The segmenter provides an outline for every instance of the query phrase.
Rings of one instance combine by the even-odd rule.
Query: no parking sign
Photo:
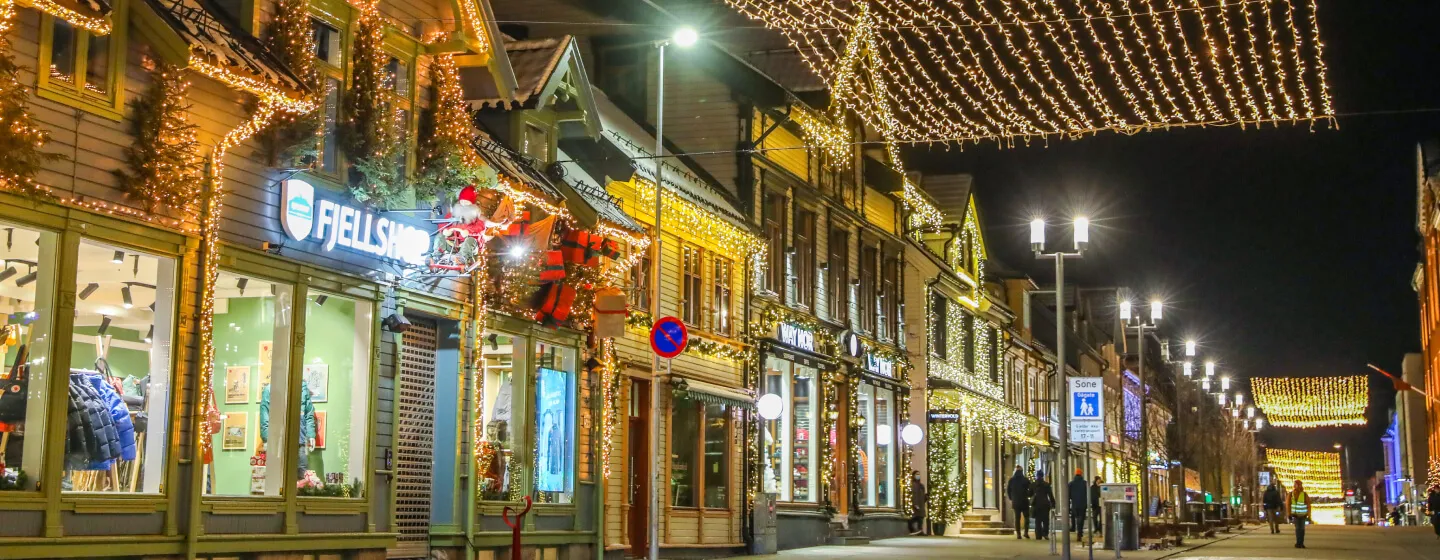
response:
[[[667,316],[659,319],[653,324],[650,334],[650,341],[652,349],[657,355],[663,358],[673,358],[683,352],[688,342],[688,331],[683,322],[672,316]]]

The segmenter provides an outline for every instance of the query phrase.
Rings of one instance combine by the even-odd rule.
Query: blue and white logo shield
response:
[[[312,231],[314,223],[314,187],[307,182],[295,179],[290,179],[282,182],[281,195],[281,222],[286,233],[293,239],[298,241],[306,239]]]

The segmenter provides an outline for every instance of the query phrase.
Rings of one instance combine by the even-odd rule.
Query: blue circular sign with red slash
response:
[[[672,316],[667,316],[659,319],[653,324],[650,334],[650,343],[653,351],[660,357],[669,359],[679,355],[684,351],[688,342],[688,331],[683,322]]]

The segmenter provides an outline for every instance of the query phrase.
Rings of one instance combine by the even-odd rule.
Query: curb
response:
[[[1249,534],[1253,529],[1245,529],[1244,532],[1234,534],[1224,538],[1218,538],[1212,541],[1181,550],[1177,550],[1168,554],[1157,557],[1155,560],[1162,560],[1203,548]]]

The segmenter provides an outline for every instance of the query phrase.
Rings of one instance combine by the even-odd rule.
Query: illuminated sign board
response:
[[[295,241],[311,240],[327,252],[338,247],[384,259],[412,265],[424,265],[430,246],[430,235],[428,231],[343,202],[318,197],[314,186],[302,180],[290,179],[282,182],[280,222],[287,235]]]
[[[815,336],[813,332],[799,327],[789,323],[780,323],[778,328],[779,340],[784,344],[807,351],[815,352]]]

